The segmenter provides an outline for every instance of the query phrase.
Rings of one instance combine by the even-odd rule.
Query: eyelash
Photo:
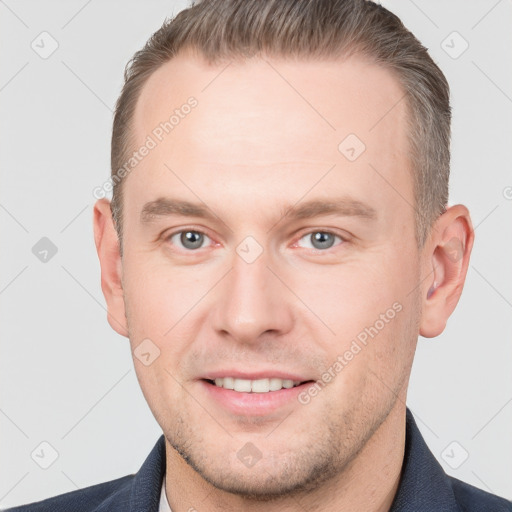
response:
[[[293,247],[297,246],[298,242],[307,236],[316,233],[322,233],[331,235],[340,240],[340,242],[336,244],[336,241],[331,247],[324,249],[307,248],[307,249],[316,253],[325,253],[329,252],[329,250],[344,244],[348,241],[348,239],[332,231],[319,229],[315,229],[307,232],[302,233],[300,237],[294,242]],[[199,229],[192,228],[180,229],[182,230],[175,231],[169,234],[164,237],[165,241],[170,241],[173,236],[180,235],[187,232],[192,232],[197,233],[203,235],[213,241],[211,237],[205,232]],[[179,250],[192,253],[198,252],[205,247],[201,247],[197,249],[190,249],[184,248]]]

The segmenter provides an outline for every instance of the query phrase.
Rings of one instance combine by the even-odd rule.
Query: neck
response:
[[[207,482],[194,470],[185,461],[166,441],[166,493],[172,512],[193,512],[197,510],[201,512],[233,512],[241,510],[249,512],[302,512],[306,510],[313,512],[319,511],[326,512],[388,512],[398,489],[403,461],[405,445],[405,404],[398,399],[391,412],[368,441],[341,473],[313,491],[284,496],[269,502],[253,501],[216,488]]]

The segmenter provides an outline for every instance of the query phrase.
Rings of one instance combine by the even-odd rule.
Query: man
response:
[[[138,473],[13,510],[250,511],[511,511],[511,503],[446,475],[427,447],[406,404],[407,388],[418,336],[435,337],[442,332],[462,293],[474,237],[469,212],[463,205],[448,206],[450,119],[449,90],[444,76],[412,34],[387,9],[365,0],[214,0],[197,3],[163,26],[133,58],[116,109],[112,141],[113,202],[101,198],[94,207],[94,229],[110,326],[130,340],[137,377],[163,435]]]

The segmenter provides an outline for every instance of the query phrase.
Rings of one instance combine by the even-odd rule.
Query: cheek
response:
[[[171,269],[169,264],[154,264],[141,258],[126,266],[124,288],[128,319],[131,325],[131,333],[140,336],[153,336],[159,339],[165,339],[173,329],[176,324],[191,310],[205,292],[203,284],[205,281],[199,273],[176,268]]]
[[[318,346],[322,345],[328,355],[330,365],[342,358],[343,373],[350,376],[343,386],[354,384],[367,373],[368,368],[378,374],[394,379],[393,375],[401,375],[404,368],[410,363],[418,333],[417,322],[419,313],[415,290],[419,270],[404,257],[400,259],[395,253],[387,255],[383,249],[379,254],[375,253],[365,261],[355,261],[342,265],[315,269],[313,273],[303,273],[308,278],[295,281],[297,295],[314,311],[316,318],[308,312],[305,317],[310,327],[316,334],[315,339]]]
[[[375,323],[389,309],[397,302],[403,305],[411,299],[407,296],[416,285],[416,271],[403,262],[386,259],[384,254],[371,261],[354,261],[349,263],[326,267],[310,267],[308,271],[300,272],[300,279],[295,275],[290,277],[291,287],[304,304],[338,336],[344,339],[354,336],[366,327]]]
[[[178,362],[182,360],[190,344],[186,338],[195,334],[187,330],[186,315],[201,295],[196,283],[192,283],[181,273],[145,262],[135,262],[126,265],[124,288],[127,318],[130,342],[136,375],[145,398],[154,416],[161,425],[166,423],[165,412],[172,401],[171,397],[180,397],[182,392],[180,384],[182,379],[177,368]]]
[[[179,391],[177,383],[173,376],[180,380],[181,371],[178,367],[182,361],[187,361],[187,355],[193,346],[199,330],[207,321],[208,308],[204,307],[211,295],[207,295],[212,286],[212,277],[216,279],[217,273],[207,269],[199,270],[191,267],[173,268],[167,263],[156,263],[145,261],[142,256],[137,259],[132,259],[126,266],[124,289],[129,336],[138,376],[142,386],[166,389],[170,392]],[[137,360],[137,353],[143,349],[144,343],[159,356],[150,366],[146,367]]]
[[[393,389],[396,393],[405,375],[409,372],[419,332],[420,305],[417,287],[419,271],[417,265],[397,258],[396,262],[390,259],[390,264],[381,266],[377,271],[367,273],[362,279],[366,289],[357,306],[362,315],[359,325],[353,326],[358,330],[354,337],[362,348],[361,370],[372,374],[370,383],[379,387],[383,394]]]

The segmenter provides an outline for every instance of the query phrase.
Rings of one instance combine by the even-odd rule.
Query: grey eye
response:
[[[319,231],[315,231],[317,232],[312,232],[305,235],[299,240],[306,240],[306,245],[301,245],[302,247],[313,248],[318,250],[327,249],[331,248],[334,244],[337,239],[341,241],[341,237],[329,232]]]
[[[178,240],[180,245],[186,249],[192,250],[196,249],[201,248],[206,238],[208,238],[204,234],[197,231],[189,230],[176,233],[170,237],[172,243],[176,244]]]

